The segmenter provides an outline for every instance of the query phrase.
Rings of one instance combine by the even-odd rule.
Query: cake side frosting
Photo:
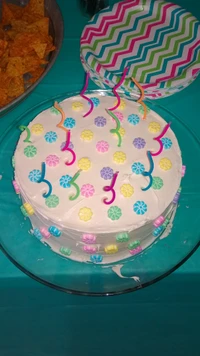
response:
[[[54,108],[48,109],[38,115],[28,126],[31,136],[29,142],[24,142],[28,133],[22,132],[15,153],[15,178],[25,202],[32,206],[35,213],[31,219],[38,230],[44,224],[48,231],[48,224],[59,228],[64,233],[58,238],[52,234],[54,243],[54,249],[58,250],[71,239],[74,244],[73,248],[78,250],[78,255],[90,253],[90,248],[83,248],[88,245],[86,236],[84,241],[83,234],[95,236],[96,247],[94,251],[106,254],[106,246],[117,243],[116,259],[120,259],[117,254],[127,255],[127,247],[130,242],[131,232],[135,231],[136,241],[150,240],[144,243],[144,247],[153,241],[157,236],[152,237],[154,220],[163,214],[170,215],[173,208],[171,204],[180,185],[182,168],[181,152],[176,138],[172,130],[168,129],[162,140],[164,148],[160,155],[153,157],[152,187],[146,191],[142,191],[149,185],[149,177],[144,175],[144,171],[148,171],[150,164],[147,152],[157,152],[160,144],[154,139],[163,131],[167,123],[153,111],[149,111],[146,120],[142,120],[142,113],[140,104],[121,99],[121,103],[115,113],[120,123],[121,144],[119,148],[119,137],[111,131],[116,128],[116,123],[106,110],[114,105],[115,98],[106,96],[90,96],[95,106],[93,112],[87,117],[83,118],[84,113],[88,111],[88,102],[79,96],[67,99],[59,104],[63,110],[66,116],[63,127],[70,131],[70,149],[75,152],[76,160],[72,166],[65,165],[73,158],[70,150],[62,151],[66,141],[66,132],[57,126],[61,120],[61,114]],[[41,177],[41,164],[45,162],[45,180],[51,184],[52,192],[48,198],[42,197],[50,188],[45,181],[38,183]],[[108,203],[112,197],[111,190],[105,190],[112,185],[113,178],[116,178],[114,188],[116,196],[112,204],[105,204],[105,199]],[[129,241],[116,241],[119,233],[129,234]],[[75,185],[70,183],[77,174]],[[70,199],[80,192],[75,200]],[[85,257],[80,260],[89,259]]]

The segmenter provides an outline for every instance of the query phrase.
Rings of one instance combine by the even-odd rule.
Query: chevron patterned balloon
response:
[[[116,4],[103,10],[94,16],[84,29],[81,38],[81,57],[85,70],[90,72],[91,77],[95,82],[102,83],[103,88],[116,86],[125,67],[130,67],[124,83],[120,89],[129,94],[138,93],[130,77],[135,77],[145,90],[146,94],[159,93],[169,95],[190,84],[196,77],[200,71],[200,22],[191,14],[179,6],[171,3],[160,0],[126,0]]]

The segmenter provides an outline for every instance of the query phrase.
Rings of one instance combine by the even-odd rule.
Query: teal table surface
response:
[[[43,356],[110,355],[127,355],[132,352],[138,355],[183,356],[199,356],[200,284],[200,250],[197,250],[189,260],[171,275],[157,283],[137,292],[115,297],[81,297],[62,293],[44,286],[26,276],[19,270],[0,251],[0,356]],[[82,30],[88,19],[81,12],[77,1],[70,1],[58,0],[64,17],[65,31],[63,46],[58,59],[50,72],[30,96],[15,109],[0,120],[0,133],[5,131],[17,118],[32,107],[53,96],[70,91],[78,91],[82,88],[84,77],[84,72],[79,59],[79,41]],[[200,98],[200,75],[188,88],[173,96],[157,101],[182,119],[200,140],[199,102]],[[175,0],[174,2],[186,8],[200,20],[200,2],[196,0]],[[3,167],[0,167],[0,175],[4,176]],[[89,89],[96,89],[95,85],[91,83]]]

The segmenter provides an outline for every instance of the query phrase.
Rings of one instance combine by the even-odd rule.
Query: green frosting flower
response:
[[[162,188],[164,184],[162,179],[159,177],[153,177],[153,181],[152,186],[153,189],[158,190]]]
[[[50,109],[50,112],[56,115],[59,115],[60,113],[53,105]]]
[[[116,206],[113,206],[109,208],[108,213],[108,217],[112,220],[119,220],[120,216],[121,218],[122,213],[120,208]]]
[[[55,195],[50,195],[47,199],[46,197],[45,203],[49,208],[53,208],[57,207],[57,206],[59,203],[59,197]]]
[[[139,107],[139,112],[140,114],[144,114],[144,109],[142,105]],[[150,109],[148,106],[147,108],[147,113],[151,112],[150,111]]]
[[[129,234],[126,232],[120,232],[122,233],[118,233],[116,236],[116,241],[119,242],[124,243],[122,242],[127,242],[129,239]]]
[[[13,155],[12,160],[12,167],[15,168],[15,157]]]
[[[34,157],[37,153],[37,148],[35,146],[31,145],[27,146],[24,150],[24,153],[26,157],[30,158]]]

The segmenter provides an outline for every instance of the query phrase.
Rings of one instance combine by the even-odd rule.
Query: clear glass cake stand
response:
[[[29,276],[48,286],[65,292],[83,295],[91,295],[102,296],[115,295],[138,290],[158,281],[175,270],[192,255],[199,245],[200,237],[199,223],[200,219],[200,187],[198,175],[194,173],[197,169],[196,162],[200,160],[200,142],[180,118],[176,117],[165,108],[151,102],[146,102],[149,107],[163,117],[167,122],[172,121],[172,127],[179,141],[183,157],[183,161],[187,168],[187,172],[182,183],[182,192],[179,207],[174,222],[173,230],[167,238],[159,240],[147,249],[143,253],[119,263],[108,265],[95,265],[88,263],[80,263],[61,257],[42,244],[28,232],[30,228],[29,219],[25,219],[22,215],[19,208],[21,204],[12,187],[13,170],[11,160],[20,132],[17,128],[21,125],[26,125],[41,111],[53,105],[54,100],[60,101],[67,97],[79,94],[77,93],[65,93],[34,107],[16,120],[3,134],[0,141],[0,173],[2,177],[0,184],[0,239],[1,249],[16,266]],[[112,95],[110,91],[96,90],[91,93],[105,95]]]

